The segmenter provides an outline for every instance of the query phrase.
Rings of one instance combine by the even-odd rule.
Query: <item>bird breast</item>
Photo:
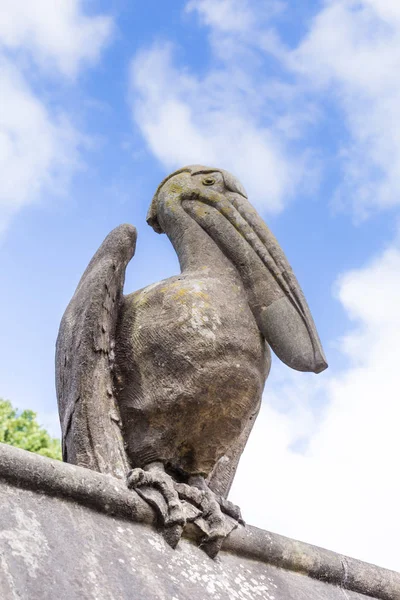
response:
[[[241,432],[248,419],[257,412],[268,367],[269,354],[247,302],[243,288],[237,279],[227,276],[224,280],[206,272],[183,274],[158,283],[125,297],[117,330],[116,349],[116,387],[129,448],[135,464],[148,462],[149,458],[166,461],[190,472],[208,472]],[[164,456],[152,457],[153,447],[161,448]]]

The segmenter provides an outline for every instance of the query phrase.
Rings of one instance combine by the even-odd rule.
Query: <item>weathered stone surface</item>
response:
[[[213,556],[227,533],[242,521],[239,508],[226,501],[242,453],[260,409],[263,388],[271,365],[270,347],[290,368],[318,373],[327,367],[319,337],[302,290],[277,240],[249,202],[245,190],[234,176],[223,170],[192,164],[173,173],[161,183],[152,201],[147,221],[159,233],[167,234],[178,256],[182,273],[123,296],[124,271],[135,250],[136,230],[132,225],[120,225],[109,234],[91,260],[62,319],[56,347],[56,384],[62,432],[63,460],[124,479],[129,471],[128,485],[149,501],[163,520],[171,545],[175,546],[187,522],[195,521],[211,543],[202,547]]]
[[[132,600],[215,600],[355,600],[373,598],[384,600],[400,600],[400,575],[390,571],[251,527],[239,528],[228,537],[217,559],[210,559],[188,539],[183,539],[176,551],[170,548],[152,526],[153,513],[134,491],[130,492],[117,479],[82,468],[61,463],[0,444],[0,599],[5,600],[57,599]]]

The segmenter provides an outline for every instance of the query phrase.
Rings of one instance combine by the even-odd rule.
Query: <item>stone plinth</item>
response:
[[[249,526],[234,531],[225,543],[217,559],[211,560],[196,544],[197,531],[187,532],[194,539],[183,539],[176,550],[171,549],[156,530],[153,513],[136,493],[125,489],[123,482],[88,470],[55,461],[0,444],[0,599],[5,600],[64,600],[92,599],[97,600],[257,600],[358,600],[372,598],[383,600],[400,600],[400,574],[371,565]]]

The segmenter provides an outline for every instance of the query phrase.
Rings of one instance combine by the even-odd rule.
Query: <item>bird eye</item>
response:
[[[215,182],[215,178],[211,177],[207,177],[205,178],[204,178],[202,183],[206,186],[210,186],[214,184]]]

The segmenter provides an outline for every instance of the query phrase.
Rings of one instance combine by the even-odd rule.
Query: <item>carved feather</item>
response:
[[[136,242],[136,229],[126,223],[114,229],[106,238],[90,262],[79,283],[75,293],[62,318],[56,346],[56,385],[62,432],[63,460],[105,473],[123,478],[129,468],[122,437],[119,411],[112,384],[113,353],[116,326],[122,295],[126,266],[134,254]]]

